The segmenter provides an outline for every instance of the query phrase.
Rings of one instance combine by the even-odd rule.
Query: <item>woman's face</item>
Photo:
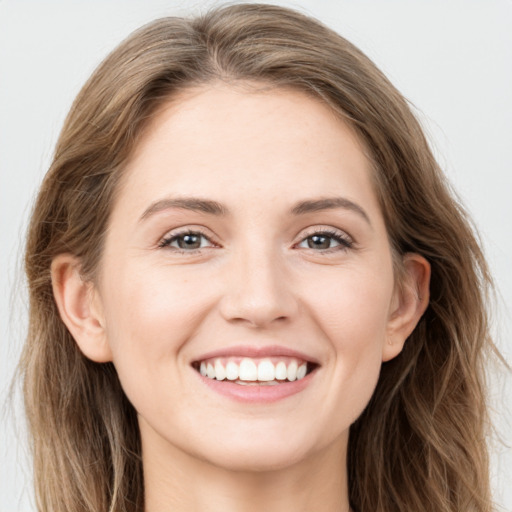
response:
[[[383,219],[370,178],[370,164],[355,134],[322,103],[299,92],[287,90],[253,91],[216,84],[186,92],[163,109],[143,138],[127,168],[112,212],[96,292],[98,306],[110,353],[125,391],[138,413],[144,452],[178,453],[231,469],[277,469],[324,453],[345,450],[349,427],[368,403],[377,381],[382,361],[394,356],[401,348],[388,342],[397,304],[391,254]]]

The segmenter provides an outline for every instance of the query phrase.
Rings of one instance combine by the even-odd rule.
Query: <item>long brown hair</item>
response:
[[[355,512],[491,511],[486,440],[487,417],[483,363],[491,345],[485,306],[490,283],[488,269],[466,213],[453,196],[406,101],[366,56],[344,39],[315,20],[288,9],[265,5],[248,4],[223,7],[193,19],[168,17],[137,30],[105,59],[77,96],[60,135],[53,161],[42,185],[30,224],[26,254],[26,269],[30,294],[29,332],[21,362],[26,411],[31,431],[38,510],[48,512],[142,511],[144,507],[143,476],[137,418],[121,387],[112,363],[96,364],[83,356],[60,319],[52,292],[50,268],[53,257],[70,252],[81,260],[84,279],[94,279],[116,189],[121,173],[141,134],[161,105],[185,88],[218,80],[259,82],[274,87],[292,87],[323,100],[358,132],[374,164],[374,183],[395,253],[415,252],[427,257],[432,269],[430,305],[399,356],[383,365],[377,388],[364,412],[351,428],[348,461],[350,503]]]

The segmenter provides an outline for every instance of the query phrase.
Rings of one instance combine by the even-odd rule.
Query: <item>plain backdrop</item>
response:
[[[476,222],[499,289],[500,300],[494,308],[497,343],[508,361],[512,363],[511,320],[512,284],[512,2],[508,0],[304,0],[292,2],[270,2],[297,8],[320,19],[357,45],[373,59],[412,103],[428,134],[436,155]],[[21,268],[23,239],[28,216],[35,192],[49,164],[55,142],[70,104],[84,82],[103,57],[135,28],[155,18],[168,15],[186,15],[205,11],[213,2],[198,2],[150,0],[84,1],[72,0],[50,1],[0,0],[0,390],[0,512],[35,511],[32,499],[30,468],[18,395],[7,403],[9,387],[22,344],[26,321],[26,296]],[[492,400],[498,432],[507,445],[495,444],[493,450],[493,486],[497,502],[507,511],[512,511],[512,457],[511,382],[503,377],[503,372],[493,371]]]

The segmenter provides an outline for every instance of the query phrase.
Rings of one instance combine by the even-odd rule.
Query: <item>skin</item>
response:
[[[322,103],[297,91],[213,85],[185,92],[161,110],[139,144],[127,168],[113,210],[98,276],[94,284],[81,281],[78,262],[72,255],[59,255],[52,266],[55,294],[61,314],[83,353],[95,362],[113,361],[125,391],[138,413],[142,443],[147,512],[182,511],[348,511],[346,456],[349,427],[361,413],[374,391],[382,362],[397,356],[428,303],[429,265],[421,256],[410,254],[404,258],[406,277],[402,287],[395,283],[390,245],[373,185],[371,165],[355,133]],[[213,392],[201,381],[190,363],[209,351],[242,344],[261,346],[277,344],[304,352],[320,363],[311,383],[302,392],[274,403],[244,404]],[[166,206],[159,201],[193,196],[217,202],[230,212],[222,215]],[[293,215],[290,211],[298,202],[335,197],[347,198],[364,212],[342,206]],[[200,251],[178,248],[178,239],[163,247],[163,242],[185,229],[203,232]],[[311,236],[327,230],[342,238],[324,237],[327,247],[310,246]]]

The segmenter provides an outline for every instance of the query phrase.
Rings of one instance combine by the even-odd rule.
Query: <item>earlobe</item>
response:
[[[112,355],[107,339],[100,301],[92,283],[84,280],[80,272],[80,263],[77,258],[69,254],[59,254],[52,262],[51,271],[53,292],[61,318],[75,340],[79,348],[85,356],[96,362],[107,362],[112,360]]]
[[[387,361],[397,356],[402,350],[406,340],[413,331],[428,306],[429,301],[430,265],[426,259],[418,254],[408,253],[403,256],[403,267],[404,271],[403,280],[396,288],[389,315],[387,333],[387,341],[383,348],[383,361]]]

